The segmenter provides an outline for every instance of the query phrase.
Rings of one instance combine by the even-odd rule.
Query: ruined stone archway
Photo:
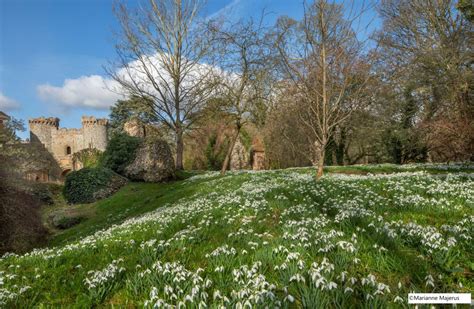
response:
[[[71,169],[68,169],[64,170],[61,174],[61,179],[63,179],[63,181],[70,172],[71,172]]]

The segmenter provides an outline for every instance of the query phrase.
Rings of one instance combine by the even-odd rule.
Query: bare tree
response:
[[[352,112],[362,106],[360,96],[369,78],[367,62],[363,61],[363,56],[366,40],[358,40],[356,34],[356,27],[360,27],[362,17],[367,8],[364,4],[344,6],[338,2],[325,0],[317,0],[310,4],[304,2],[304,15],[302,21],[297,21],[287,18],[280,18],[277,23],[276,44],[283,74],[282,79],[286,81],[294,93],[294,100],[298,101],[302,106],[295,111],[299,116],[299,121],[306,126],[312,144],[311,159],[318,166],[317,175],[318,179],[322,176],[326,146],[336,127],[346,120]]]
[[[265,99],[265,93],[262,80],[268,76],[265,72],[266,65],[265,64],[268,44],[266,44],[265,30],[262,25],[263,16],[258,23],[251,19],[231,24],[218,25],[215,23],[212,24],[212,30],[215,34],[215,38],[220,52],[219,65],[221,69],[219,81],[218,94],[222,99],[217,102],[224,103],[217,107],[226,113],[233,124],[235,131],[226,154],[221,170],[221,174],[225,174],[230,162],[232,152],[240,133],[241,129],[249,119],[252,111],[257,102]]]
[[[146,98],[151,98],[153,109],[159,119],[175,133],[176,145],[176,169],[183,169],[183,155],[184,147],[183,136],[186,131],[190,130],[200,114],[200,110],[212,92],[209,82],[213,68],[210,58],[211,52],[210,39],[203,24],[199,23],[198,15],[203,3],[199,0],[148,0],[136,10],[129,9],[123,4],[117,4],[114,9],[121,27],[118,41],[115,47],[119,59],[106,69],[109,75],[130,95]]]

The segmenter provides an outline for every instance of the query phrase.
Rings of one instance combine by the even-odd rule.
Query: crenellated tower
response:
[[[52,150],[52,137],[53,131],[57,130],[59,126],[59,118],[51,117],[49,118],[42,117],[29,120],[30,136],[30,141],[33,143],[40,143],[44,145],[48,150]]]
[[[107,144],[107,130],[108,120],[106,119],[96,118],[92,116],[83,116],[81,120],[82,122],[83,144],[83,148],[95,148],[102,151],[105,151]]]

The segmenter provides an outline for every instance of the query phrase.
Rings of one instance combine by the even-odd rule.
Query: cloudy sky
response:
[[[115,57],[113,46],[113,31],[118,29],[116,19],[112,12],[113,0],[0,0],[0,110],[26,121],[30,118],[42,116],[50,116],[61,117],[61,127],[80,127],[80,115],[94,115],[98,117],[107,117],[110,106],[119,98],[117,94],[107,91],[104,86],[111,82],[104,72],[103,66]],[[279,15],[286,15],[296,18],[302,17],[302,1],[296,0],[208,0],[202,17],[216,16],[222,13],[234,19],[258,14],[264,9],[269,13],[269,23]],[[136,5],[137,1],[127,0],[131,6]],[[27,137],[28,133],[24,132],[20,136]]]

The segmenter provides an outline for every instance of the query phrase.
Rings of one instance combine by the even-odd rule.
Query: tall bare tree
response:
[[[317,173],[318,180],[323,174],[324,159],[326,147],[336,127],[346,120],[354,110],[361,108],[363,102],[360,98],[369,77],[367,63],[363,60],[366,40],[358,40],[355,27],[360,28],[363,15],[368,8],[363,4],[345,6],[339,2],[324,0],[316,0],[312,3],[304,3],[304,15],[302,21],[296,21],[285,17],[278,20],[275,44],[278,53],[283,74],[282,78],[287,84],[294,98],[301,104],[295,111],[299,116],[299,121],[307,127],[308,137],[312,144],[311,160],[318,166]]]
[[[257,22],[252,19],[245,21],[242,20],[236,23],[220,24],[215,23],[211,24],[211,28],[214,33],[215,42],[220,52],[219,65],[221,69],[219,81],[218,94],[221,98],[220,102],[224,103],[217,107],[228,116],[234,127],[234,135],[232,138],[221,169],[221,174],[225,174],[229,166],[232,152],[240,133],[242,126],[250,119],[250,114],[259,101],[265,100],[266,95],[263,79],[269,76],[266,72],[266,65],[268,46],[266,42],[266,31],[262,25],[263,17]]]
[[[115,48],[119,59],[106,69],[109,74],[128,95],[149,98],[153,101],[152,107],[158,118],[165,124],[174,131],[176,142],[176,169],[183,169],[183,155],[184,147],[183,136],[186,131],[190,130],[200,114],[200,110],[212,92],[209,82],[213,68],[210,58],[211,52],[210,39],[207,35],[206,27],[199,22],[198,14],[202,6],[202,0],[148,0],[133,10],[128,8],[122,3],[117,4],[114,9],[121,28]]]

